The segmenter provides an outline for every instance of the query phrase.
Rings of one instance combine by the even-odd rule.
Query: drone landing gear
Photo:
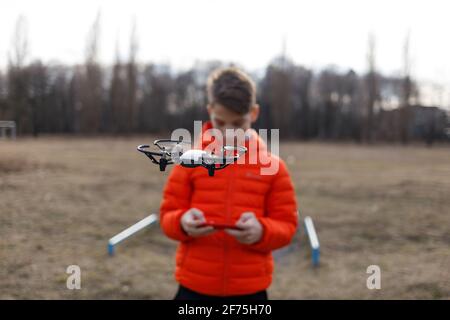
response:
[[[207,170],[208,168],[208,175],[212,177],[213,175],[214,177],[215,167],[214,165],[208,165]]]
[[[160,171],[165,171],[166,168],[169,163],[167,159],[163,158],[161,158],[159,162],[159,165]]]

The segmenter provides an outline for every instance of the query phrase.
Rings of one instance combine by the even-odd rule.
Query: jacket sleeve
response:
[[[163,231],[170,239],[181,241],[187,241],[192,239],[192,237],[186,234],[182,228],[180,223],[181,217],[190,207],[190,201],[192,189],[190,179],[189,170],[179,165],[175,165],[170,173],[163,192],[163,198],[160,207],[160,224]]]
[[[286,166],[280,158],[279,171],[275,176],[266,199],[266,216],[258,218],[263,227],[263,233],[262,237],[257,243],[250,245],[250,248],[262,252],[269,252],[289,244],[293,237],[297,229],[298,219],[296,197],[294,187]]]

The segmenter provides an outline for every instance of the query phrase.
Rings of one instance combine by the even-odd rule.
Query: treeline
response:
[[[213,69],[225,65],[219,61],[196,63],[190,70],[175,72],[167,65],[146,64],[138,63],[136,58],[138,46],[135,27],[131,33],[128,60],[122,61],[118,56],[113,66],[103,66],[98,62],[99,22],[98,16],[87,38],[85,62],[81,65],[69,66],[53,64],[45,64],[40,61],[25,63],[28,50],[23,18],[18,20],[15,37],[7,69],[0,73],[0,120],[16,120],[18,134],[109,134],[162,133],[181,127],[191,129],[194,120],[207,120],[205,84],[208,75]],[[438,108],[420,107],[420,90],[409,74],[408,38],[405,42],[404,72],[400,77],[384,76],[376,71],[375,40],[370,35],[367,55],[368,71],[364,74],[333,68],[316,71],[295,64],[283,54],[273,60],[262,75],[253,75],[257,82],[261,115],[256,126],[260,128],[280,128],[281,137],[296,139],[349,140],[365,142],[386,141],[399,141],[405,143],[422,138],[430,144],[437,139],[446,139],[447,113]]]

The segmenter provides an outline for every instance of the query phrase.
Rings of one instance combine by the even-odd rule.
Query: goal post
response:
[[[0,120],[0,139],[6,139],[7,137],[8,131],[9,133],[10,137],[13,141],[14,140],[16,139],[16,125],[15,121],[10,121]]]
[[[143,229],[154,224],[158,222],[158,215],[154,213],[134,224],[126,229],[117,234],[110,239],[109,238],[107,250],[110,256],[114,255],[116,245]]]

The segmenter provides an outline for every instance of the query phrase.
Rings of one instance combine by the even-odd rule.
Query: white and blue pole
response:
[[[307,216],[304,220],[305,229],[309,239],[311,248],[312,250],[312,262],[314,267],[318,267],[320,260],[320,246],[317,234],[311,217]]]
[[[143,229],[147,227],[152,225],[158,221],[158,217],[157,214],[151,214],[151,215],[143,219],[131,226],[116,235],[110,239],[109,238],[107,250],[110,256],[114,255],[116,245],[134,234]]]

